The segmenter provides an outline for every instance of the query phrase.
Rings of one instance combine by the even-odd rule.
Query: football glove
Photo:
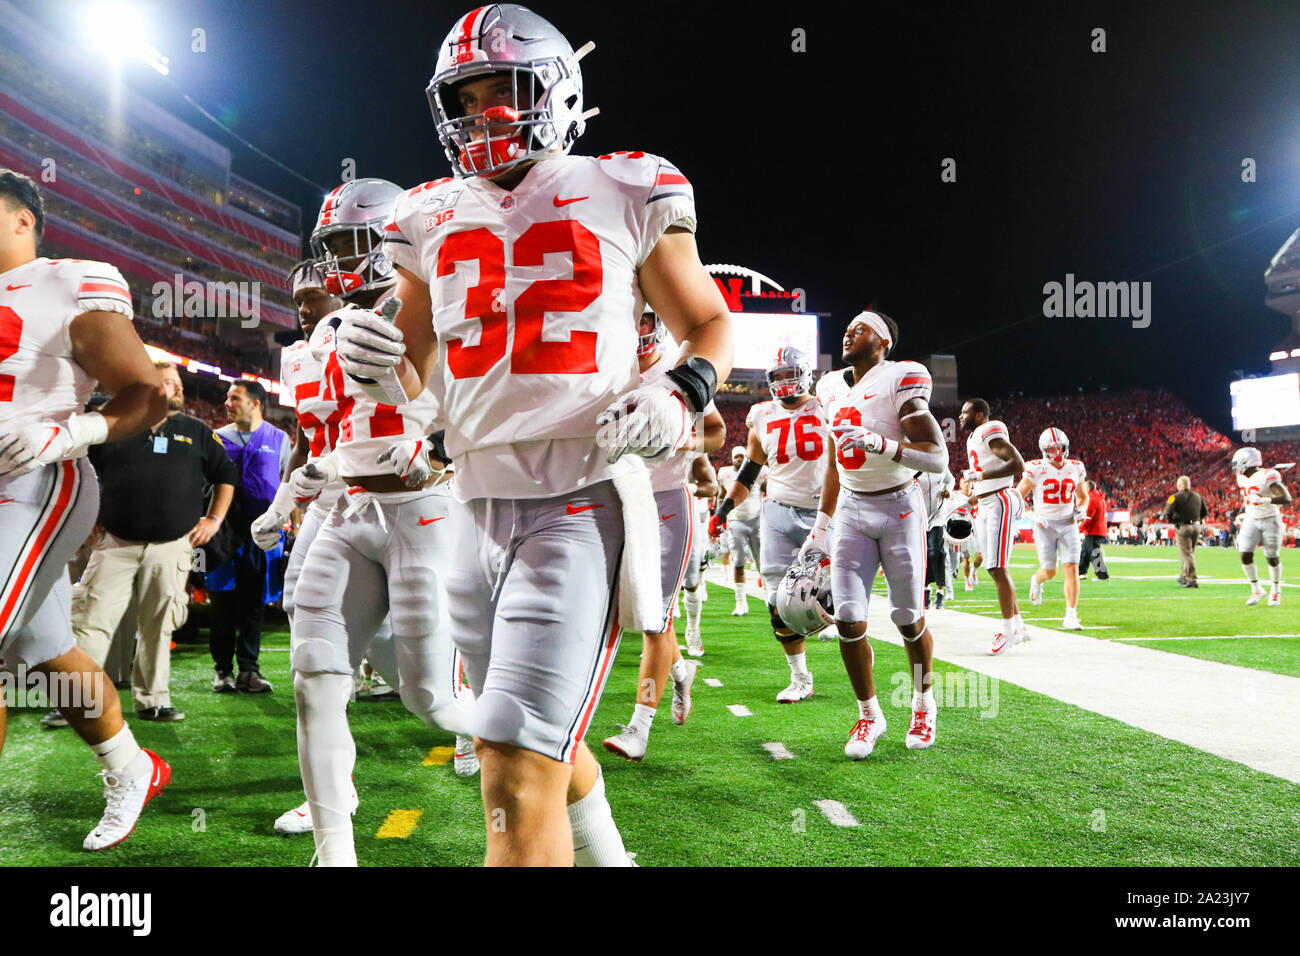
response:
[[[833,427],[832,431],[835,435],[838,450],[842,452],[856,449],[875,454],[882,454],[885,447],[885,437],[868,429],[863,426],[846,423],[842,423]]]
[[[0,437],[0,474],[16,477],[27,474],[53,462],[84,456],[90,445],[104,443],[108,436],[108,424],[98,411],[81,414],[72,414],[65,422],[43,421],[31,424],[18,432]]]
[[[982,471],[975,469],[968,469],[962,472],[962,478],[968,481],[972,484],[982,480]]]
[[[288,484],[297,507],[305,507],[317,498],[326,486],[338,478],[338,468],[333,458],[329,455],[306,463],[291,474]]]
[[[674,391],[659,385],[651,385],[635,389],[612,404],[597,417],[596,423],[599,428],[597,439],[599,445],[607,450],[607,462],[613,464],[625,453],[632,453],[652,462],[663,461],[690,442],[692,430],[691,416],[682,398]]]
[[[288,519],[295,503],[293,491],[287,482],[282,482],[268,510],[253,521],[251,525],[251,536],[258,548],[264,551],[270,551],[280,542],[283,525]]]
[[[829,564],[829,556],[831,552],[828,531],[827,531],[831,517],[824,512],[818,512],[812,530],[798,552],[798,562],[803,563],[811,552],[819,551],[827,557],[823,560],[823,564]]]
[[[362,387],[370,397],[382,403],[396,405],[406,404],[409,399],[401,385],[397,369],[406,350],[403,333],[392,323],[401,307],[401,299],[391,297],[382,303],[377,312],[350,306],[333,314],[340,320],[335,333],[335,348],[340,368]]]
[[[415,489],[420,487],[435,473],[430,460],[430,445],[424,437],[400,441],[390,446],[376,458],[377,464],[387,464],[408,488]]]
[[[1246,496],[1245,501],[1248,506],[1261,506],[1273,503],[1271,495],[1267,495],[1259,492],[1251,492]]]
[[[709,537],[716,540],[720,537],[722,532],[726,527],[726,518],[717,514],[713,514],[709,519],[707,532]]]

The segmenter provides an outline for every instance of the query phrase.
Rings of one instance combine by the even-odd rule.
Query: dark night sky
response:
[[[751,4],[636,0],[604,4],[536,0],[535,6],[577,46],[592,38],[598,49],[583,62],[587,104],[601,107],[576,152],[639,148],[666,156],[695,184],[703,259],[742,263],[807,292],[812,308],[834,314],[823,326],[823,350],[831,351],[847,320],[870,300],[902,322],[900,358],[956,349],[964,394],[1051,393],[1100,384],[1166,386],[1220,429],[1227,429],[1227,383],[1234,369],[1262,371],[1288,320],[1264,307],[1262,274],[1272,254],[1300,223],[1300,148],[1296,80],[1300,75],[1300,4],[1143,3],[998,5],[906,3],[884,11],[860,5],[792,4],[780,15]],[[423,94],[440,40],[467,6],[442,2],[140,0],[179,86],[251,141],[322,185],[336,183],[343,157],[355,157],[358,175],[381,176],[405,185],[449,174]],[[1139,331],[1123,319],[1042,318],[1042,286],[1069,273],[1099,282],[1146,278],[1153,283],[1152,325]],[[313,216],[320,195],[236,146],[236,171],[303,203]],[[236,144],[182,102],[169,86],[140,67],[131,69],[133,86],[226,145]],[[82,0],[17,1],[58,30],[70,32]],[[207,53],[189,53],[190,29],[207,30]],[[942,158],[957,159],[957,183],[939,182]],[[1258,183],[1241,183],[1242,158],[1258,161]],[[1108,53],[1090,52],[1092,28],[1106,29]],[[807,53],[791,52],[791,30],[807,30]]]

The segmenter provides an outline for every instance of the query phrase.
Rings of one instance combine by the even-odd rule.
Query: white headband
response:
[[[885,341],[887,350],[893,343],[892,337],[882,317],[876,313],[864,310],[849,323],[850,327],[859,321],[868,325],[881,339]]]

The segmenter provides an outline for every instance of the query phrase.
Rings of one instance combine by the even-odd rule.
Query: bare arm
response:
[[[693,461],[691,475],[695,486],[694,497],[711,498],[717,495],[720,491],[715,470],[707,457],[699,457]]]
[[[189,540],[192,546],[198,547],[208,542],[216,532],[221,522],[225,517],[233,497],[234,485],[222,483],[215,486],[211,505],[208,513],[214,520],[209,520],[207,515],[201,518],[188,533]]]
[[[1026,501],[1030,501],[1030,495],[1035,485],[1026,473],[1021,479],[1016,488],[1017,493]]]
[[[398,279],[394,295],[402,300],[402,307],[394,321],[397,328],[402,332],[406,350],[401,362],[397,367],[402,386],[408,396],[418,396],[432,379],[437,359],[437,338],[433,329],[431,296],[429,286],[404,267],[397,266]]]
[[[982,472],[981,477],[986,480],[1009,476],[1018,480],[1025,470],[1022,456],[1013,444],[1002,438],[994,438],[989,443],[990,450],[1002,463]]]
[[[153,365],[129,318],[117,312],[94,311],[81,314],[71,321],[69,329],[74,359],[89,376],[97,380],[114,397],[98,410],[108,425],[108,441],[114,441],[140,434],[166,417],[167,401],[158,371]]]
[[[1079,484],[1075,486],[1075,500],[1076,508],[1086,508],[1088,502],[1089,496],[1087,491],[1083,484]]]
[[[716,371],[718,383],[724,381],[732,371],[733,353],[732,324],[725,300],[700,260],[694,236],[690,231],[679,227],[670,227],[659,240],[640,270],[639,281],[647,299],[675,340],[681,344],[680,365],[693,356],[707,360]]]
[[[751,427],[748,431],[747,446],[747,458],[761,466],[767,464],[767,459],[757,435]],[[727,497],[733,501],[734,505],[738,506],[746,500],[751,490],[739,481],[735,481],[727,492]]]
[[[1279,482],[1274,482],[1264,490],[1271,496],[1273,504],[1283,505],[1291,502],[1292,497],[1285,485]]]
[[[840,488],[836,448],[833,438],[826,442],[826,451],[827,461],[818,510],[829,516],[833,516],[837,505]]]
[[[281,481],[288,481],[290,475],[309,460],[309,443],[305,432],[300,423],[295,444],[287,460]]]
[[[725,440],[726,430],[725,422],[716,409],[705,413],[699,430],[694,440],[694,450],[701,451],[707,453],[716,450],[722,446]]]

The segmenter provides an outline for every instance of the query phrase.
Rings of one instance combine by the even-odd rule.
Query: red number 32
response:
[[[546,341],[541,338],[545,312],[582,312],[602,293],[603,271],[598,238],[574,219],[535,223],[513,243],[513,264],[518,267],[541,266],[546,253],[571,253],[573,261],[573,278],[535,280],[514,299],[514,339],[510,359],[510,372],[517,374],[582,374],[596,372],[596,332],[573,330],[567,341]],[[446,340],[448,368],[456,379],[484,376],[506,356],[509,323],[502,297],[505,284],[505,247],[503,241],[486,228],[479,228],[448,235],[439,248],[436,277],[451,275],[459,262],[478,261],[478,282],[466,292],[465,318],[478,320],[482,328],[478,345],[466,346],[460,337]]]

